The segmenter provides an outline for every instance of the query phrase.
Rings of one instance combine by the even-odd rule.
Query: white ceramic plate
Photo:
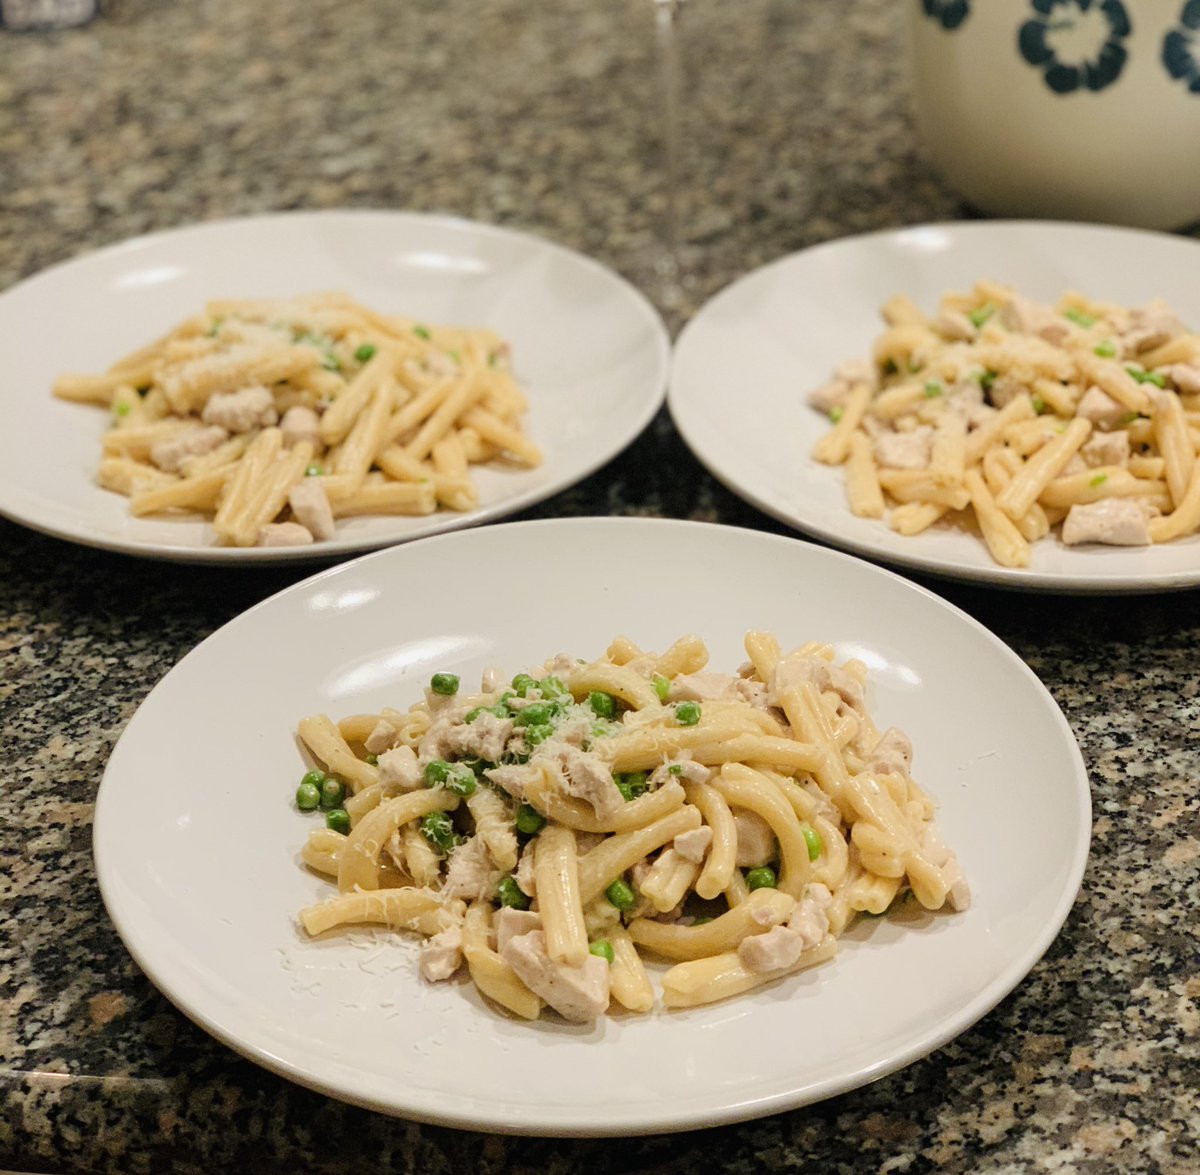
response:
[[[1167,298],[1184,320],[1200,325],[1200,243],[1162,234],[1093,226],[1030,222],[996,222],[923,226],[841,240],[805,250],[759,269],[717,294],[688,325],[677,342],[668,400],[674,420],[695,455],[734,492],[787,524],[869,557],[942,575],[1023,589],[1107,593],[1167,590],[1200,585],[1200,536],[1150,548],[1063,547],[1055,537],[1035,544],[1029,569],[1006,569],[995,565],[980,538],[936,527],[916,537],[900,537],[884,522],[853,517],[846,504],[842,471],[813,461],[812,444],[830,428],[826,419],[807,405],[807,393],[827,381],[836,362],[867,355],[882,326],[878,308],[895,292],[907,293],[926,311],[934,310],[942,293],[988,278],[1013,285],[1029,297],[1053,301],[1072,288],[1102,300],[1137,306],[1158,295]]]
[[[508,524],[423,540],[357,560],[292,587],[231,622],[190,653],[148,697],[118,742],[99,791],[94,833],[97,872],[107,908],[134,958],[166,995],[208,1031],[252,1059],[300,1083],[387,1113],[493,1131],[571,1135],[640,1133],[698,1127],[780,1111],[862,1085],[933,1050],[980,1018],[1022,979],[1054,938],[1076,895],[1087,853],[1091,816],[1086,771],[1065,720],[1030,669],[980,625],[927,591],[845,555],[759,532],[680,522],[594,518]],[[916,744],[916,775],[941,804],[940,824],[968,872],[974,902],[967,913],[857,925],[832,963],[749,996],[704,1009],[605,1019],[594,1027],[515,1023],[485,1008],[469,983],[426,985],[416,976],[414,948],[367,929],[306,942],[294,921],[299,908],[332,890],[298,864],[297,852],[314,821],[291,804],[302,761],[292,736],[298,717],[319,711],[335,717],[416,700],[432,671],[453,670],[473,681],[487,664],[516,671],[557,652],[597,657],[618,632],[654,649],[691,630],[706,636],[715,668],[740,665],[744,629],[773,628],[785,644],[820,638],[871,666],[870,702],[881,725],[900,725]]]
[[[583,478],[623,449],[651,419],[665,392],[670,342],[659,315],[636,289],[593,260],[536,237],[447,217],[381,211],[284,214],[206,224],[144,237],[68,261],[0,294],[0,335],[6,340],[0,387],[5,426],[0,431],[0,515],[68,540],[139,555],[187,561],[234,563],[328,558],[492,520],[542,500]],[[467,514],[442,511],[424,518],[355,518],[340,522],[335,540],[302,548],[232,549],[216,547],[209,523],[197,518],[134,519],[125,498],[94,484],[106,416],[96,408],[60,402],[51,396],[52,381],[62,372],[98,372],[194,313],[211,297],[269,297],[338,289],[374,308],[448,324],[492,327],[512,342],[515,372],[531,398],[526,427],[543,449],[546,462],[534,471],[478,469],[481,505]]]

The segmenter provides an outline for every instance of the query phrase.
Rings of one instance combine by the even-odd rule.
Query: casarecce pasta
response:
[[[970,893],[961,867],[934,825],[934,804],[911,775],[912,747],[902,731],[878,731],[866,707],[866,665],[856,660],[837,665],[832,648],[811,643],[785,653],[770,633],[747,633],[748,662],[735,674],[710,673],[704,641],[687,635],[659,655],[619,637],[592,663],[560,655],[508,683],[488,669],[479,692],[466,697],[457,675],[434,674],[423,699],[404,711],[303,719],[298,736],[317,765],[304,776],[295,798],[300,809],[327,813],[301,850],[304,863],[336,884],[338,893],[300,912],[309,936],[353,923],[383,925],[421,935],[420,972],[429,982],[448,979],[464,967],[485,997],[514,1016],[535,1020],[547,1005],[568,1020],[587,1023],[603,1015],[612,1001],[631,1012],[647,1012],[656,1001],[643,956],[671,962],[659,980],[663,1006],[683,1009],[747,992],[834,957],[839,936],[859,914],[879,915],[910,895],[927,910],[966,909]]]
[[[969,294],[947,293],[931,318],[901,294],[882,307],[887,328],[875,342],[870,360],[845,362],[810,399],[834,424],[812,452],[818,462],[844,465],[848,506],[856,516],[883,519],[900,534],[916,535],[940,522],[973,521],[997,564],[1027,567],[1033,545],[1059,526],[1062,543],[1143,546],[1195,534],[1200,521],[1200,336],[1187,329],[1161,300],[1132,310],[1067,293],[1056,307],[1036,303],[996,283],[979,282]]]
[[[209,514],[219,543],[238,547],[300,545],[334,538],[338,519],[362,515],[429,514],[440,508],[467,512],[480,502],[471,466],[498,459],[526,468],[541,463],[540,450],[521,428],[528,401],[509,371],[509,347],[495,332],[438,326],[376,312],[341,294],[325,294],[282,300],[215,301],[160,340],[120,360],[103,376],[60,376],[53,389],[59,398],[105,406],[112,413],[112,426],[104,436],[99,485],[128,496],[135,517],[177,511]]]

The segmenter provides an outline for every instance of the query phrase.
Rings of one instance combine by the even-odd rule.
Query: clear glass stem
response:
[[[663,113],[663,150],[665,193],[661,254],[656,266],[664,302],[670,306],[678,305],[682,298],[680,254],[679,197],[681,134],[681,88],[680,61],[677,27],[679,17],[686,0],[655,0],[657,53],[659,61],[660,108]]]

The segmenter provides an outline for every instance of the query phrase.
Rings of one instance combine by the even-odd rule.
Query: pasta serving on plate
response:
[[[838,937],[859,914],[881,914],[910,893],[927,910],[966,909],[970,896],[962,869],[934,826],[934,804],[911,776],[912,746],[899,729],[877,730],[866,707],[866,666],[853,660],[838,665],[830,647],[810,643],[785,654],[772,634],[750,631],[744,641],[749,660],[735,675],[709,672],[703,640],[687,635],[658,655],[619,637],[592,663],[559,656],[505,684],[496,671],[486,671],[480,692],[465,697],[456,675],[434,674],[423,700],[403,711],[301,720],[298,735],[318,766],[305,775],[295,797],[300,809],[327,812],[302,849],[303,862],[335,882],[339,893],[301,911],[302,926],[312,936],[353,922],[382,924],[422,936],[420,971],[430,981],[448,979],[463,967],[487,999],[519,1017],[535,1019],[547,1005],[572,1022],[593,1022],[614,1002],[631,1012],[647,1012],[656,1000],[642,955],[672,962],[661,978],[662,1003],[670,1009],[697,1006],[746,992],[835,956]]]
[[[882,307],[887,327],[874,344],[870,360],[844,362],[809,400],[833,420],[833,429],[819,440],[812,453],[819,462],[844,465],[849,509],[860,518],[885,518],[900,535],[916,535],[942,521],[976,525],[996,563],[1009,567],[1028,567],[1032,545],[1057,530],[1062,543],[1137,546],[1168,542],[1197,532],[1200,516],[1200,336],[1186,329],[1164,302],[1132,310],[1067,293],[1056,307],[1036,303],[1001,285],[979,281],[970,293],[946,293],[935,316],[927,317],[907,296],[895,296]]]
[[[113,413],[99,468],[99,485],[128,496],[135,517],[176,510],[209,514],[219,543],[236,547],[298,545],[334,538],[337,519],[360,515],[429,514],[440,508],[468,511],[480,502],[470,466],[500,458],[525,467],[540,464],[540,450],[521,428],[527,400],[509,370],[509,346],[492,331],[438,326],[376,312],[341,294],[325,294],[281,300],[216,301],[153,344],[126,357],[101,376],[62,375],[53,392],[63,399],[106,406]]]

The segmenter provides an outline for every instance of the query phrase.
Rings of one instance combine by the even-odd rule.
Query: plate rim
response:
[[[1079,814],[1064,880],[1051,916],[1029,943],[944,1025],[871,1065],[798,1094],[795,1088],[750,1098],[720,1099],[709,1093],[705,1104],[618,1121],[598,1115],[568,1117],[561,1107],[522,1110],[519,1122],[501,1116],[504,1106],[490,1117],[454,1110],[445,1112],[348,1091],[304,1064],[276,1054],[228,1030],[212,1013],[164,985],[152,952],[143,950],[145,931],[129,920],[116,872],[107,866],[110,839],[105,787],[119,762],[121,744],[151,696],[170,689],[170,681],[209,640],[289,595],[300,595],[335,576],[360,574],[367,562],[420,558],[411,542],[369,553],[291,584],[227,621],[181,658],[152,688],[122,732],[106,764],[96,800],[93,833],[93,861],[104,906],[120,940],[147,978],[177,1009],[222,1044],[281,1077],[322,1094],[387,1115],[442,1126],[524,1136],[609,1137],[670,1133],[750,1120],[811,1104],[864,1086],[929,1055],[976,1024],[1024,981],[1057,937],[1070,914],[1080,890],[1090,850],[1092,808],[1089,775],[1079,744],[1059,704],[1027,663],[981,622],[924,586],[854,556],[791,537],[740,527],[690,520],[595,516],[515,521],[488,530],[552,531],[581,526],[619,530],[688,530],[717,536],[728,531],[739,541],[794,552],[794,558],[853,563],[859,573],[884,577],[894,590],[914,593],[985,639],[1046,706],[1072,763],[1072,797]],[[415,542],[429,545],[473,541],[474,531],[432,535]]]
[[[33,520],[14,503],[24,490],[0,469],[0,517],[24,528],[77,546],[170,563],[247,566],[284,565],[338,559],[492,522],[537,505],[577,485],[629,448],[642,434],[665,403],[671,369],[672,341],[663,316],[645,292],[628,278],[595,257],[533,231],[479,221],[456,214],[403,209],[358,207],[342,209],[304,209],[269,211],[175,225],[90,248],[38,270],[0,290],[0,317],[9,299],[24,297],[29,290],[53,282],[74,267],[215,232],[265,222],[397,221],[428,224],[520,242],[572,259],[620,288],[646,322],[654,341],[656,385],[614,440],[561,479],[463,514],[446,511],[435,513],[417,535],[345,538],[305,547],[245,548],[155,543],[133,537],[107,536],[45,520]]]
[[[692,455],[730,492],[793,530],[869,560],[952,581],[1022,592],[1073,595],[1133,595],[1200,588],[1200,566],[1186,571],[1153,572],[1145,576],[1100,581],[1084,576],[990,566],[973,567],[921,556],[920,552],[881,550],[877,544],[841,533],[836,526],[797,518],[795,513],[743,484],[690,432],[689,419],[677,381],[680,358],[708,311],[736,294],[745,285],[767,279],[771,273],[811,256],[927,230],[965,236],[1022,230],[1065,232],[1071,234],[1155,239],[1200,251],[1200,240],[1157,230],[1086,222],[1017,218],[1011,219],[922,221],[828,239],[784,254],[736,277],[707,298],[681,330],[674,343],[666,401],[671,420]]]

